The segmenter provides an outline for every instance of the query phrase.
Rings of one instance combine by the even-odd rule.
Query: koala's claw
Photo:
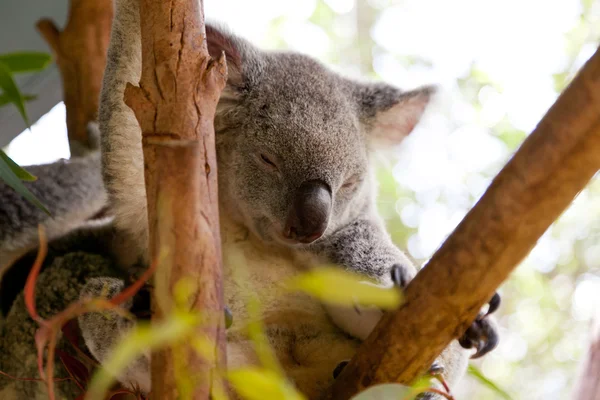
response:
[[[479,358],[496,348],[499,342],[499,338],[495,324],[485,317],[487,317],[498,309],[500,302],[500,297],[496,292],[489,302],[489,307],[487,313],[480,313],[465,333],[459,340],[460,345],[464,348],[469,349],[474,348],[478,351],[470,357],[473,359]]]
[[[335,368],[333,372],[333,378],[336,379],[342,371],[349,361],[347,360],[340,362]]]
[[[397,287],[404,288],[407,286],[411,279],[408,273],[407,274],[407,269],[400,264],[393,264],[391,271],[391,277],[393,284]]]
[[[438,362],[434,362],[431,366],[428,372],[429,372],[429,374],[434,376],[443,374],[445,372],[445,368],[440,364]]]
[[[489,315],[495,312],[499,307],[501,303],[501,299],[499,294],[496,292],[488,303],[489,307],[488,310],[485,315]]]

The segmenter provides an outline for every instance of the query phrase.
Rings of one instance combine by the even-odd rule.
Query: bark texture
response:
[[[188,370],[199,378],[194,386],[193,399],[207,399],[217,377],[213,369],[225,367],[225,347],[220,234],[218,212],[217,171],[213,122],[218,100],[226,82],[227,72],[224,55],[218,61],[212,60],[208,52],[204,26],[203,3],[195,0],[177,0],[169,1],[140,0],[142,48],[142,72],[139,88],[129,84],[125,93],[125,101],[134,111],[142,130],[146,188],[149,216],[151,257],[156,260],[160,251],[165,249],[169,252],[159,265],[156,276],[165,281],[171,296],[175,284],[182,278],[191,278],[196,285],[190,308],[203,311],[210,319],[201,329],[215,344],[216,361],[200,359],[191,347],[184,349]],[[166,349],[152,354],[152,398],[173,399],[178,398],[175,381],[173,351]],[[170,312],[153,299],[153,320],[159,320]]]
[[[600,168],[600,52],[597,51],[551,108],[514,156],[494,180],[484,195],[407,288],[405,304],[398,310],[384,316],[375,329],[337,379],[326,399],[347,399],[368,386],[386,382],[408,383],[424,373],[443,349],[466,330],[479,311],[516,266],[530,251],[538,239],[566,208]]]
[[[54,55],[62,78],[63,90],[63,95],[66,111],[68,134],[72,155],[79,155],[89,146],[87,130],[88,122],[96,121],[99,103],[99,95],[104,71],[113,15],[113,0],[70,0],[70,7],[68,19],[65,29],[61,32],[51,20],[45,19],[38,21],[37,28],[50,47]]]

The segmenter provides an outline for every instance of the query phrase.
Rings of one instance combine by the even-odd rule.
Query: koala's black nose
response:
[[[330,188],[324,182],[317,180],[305,181],[298,189],[297,189],[292,206],[289,212],[283,235],[287,238],[303,243],[310,243],[322,236],[327,227],[332,204],[332,198]]]

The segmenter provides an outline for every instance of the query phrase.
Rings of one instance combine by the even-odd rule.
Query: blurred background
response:
[[[378,159],[380,187],[379,206],[395,242],[424,264],[472,206],[576,72],[597,48],[600,37],[600,0],[367,0],[204,0],[207,17],[224,22],[240,34],[265,48],[298,50],[313,55],[344,74],[388,81],[406,89],[432,83],[441,85],[441,94],[415,131],[392,154]],[[600,179],[598,175],[562,217],[546,233],[529,256],[502,287],[503,304],[500,311],[501,346],[481,361],[474,362],[488,377],[510,393],[513,399],[568,399],[579,363],[588,346],[589,321],[600,303]],[[61,102],[6,147],[7,153],[22,166],[69,157],[64,106]],[[499,396],[469,377],[455,391],[457,399],[495,399]]]

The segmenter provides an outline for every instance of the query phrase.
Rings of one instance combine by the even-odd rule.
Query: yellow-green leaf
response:
[[[161,322],[150,325],[138,323],[111,352],[111,356],[103,366],[94,376],[86,396],[88,400],[103,399],[105,394],[114,381],[114,377],[120,374],[129,364],[140,356],[144,351],[171,344],[186,338],[199,323],[200,318],[194,314],[175,312],[172,316]]]
[[[395,400],[412,400],[415,396],[410,387],[404,385],[393,383],[389,383],[387,384],[383,384],[375,385],[366,389],[350,399],[353,400],[382,400],[386,399]]]
[[[492,381],[486,377],[484,375],[479,369],[472,365],[469,365],[468,369],[468,373],[476,379],[485,386],[496,393],[503,398],[507,400],[512,400],[511,396],[504,390],[502,389],[496,384]]]
[[[402,301],[402,294],[400,290],[396,288],[385,288],[377,286],[365,280],[366,278],[335,267],[321,267],[299,275],[293,278],[288,284],[289,289],[299,290],[311,295],[323,302],[331,304],[353,306],[357,304],[368,306],[375,306],[386,309],[393,309],[398,307]]]
[[[240,396],[246,400],[262,400],[266,399],[273,400],[305,400],[304,396],[295,389],[293,385],[284,378],[270,370],[259,368],[243,368],[229,371],[227,375],[229,381]]]
[[[262,314],[259,301],[256,297],[250,297],[247,302],[247,308],[249,316],[249,322],[247,327],[249,336],[262,367],[281,377],[285,376],[285,374],[281,367],[277,358],[271,346],[263,325]]]

